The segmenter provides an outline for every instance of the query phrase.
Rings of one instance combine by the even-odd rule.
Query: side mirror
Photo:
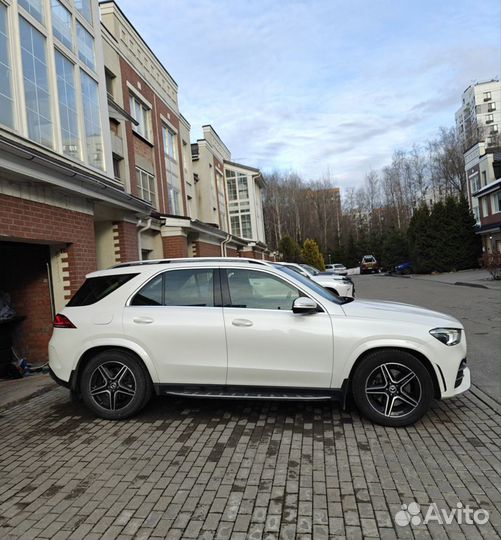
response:
[[[318,307],[316,302],[310,298],[306,297],[300,297],[295,299],[293,303],[292,309],[293,313],[302,314],[310,314],[316,312]]]

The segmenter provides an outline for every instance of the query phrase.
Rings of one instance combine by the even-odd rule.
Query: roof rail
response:
[[[182,263],[205,262],[246,262],[250,264],[266,265],[270,265],[270,261],[241,257],[195,257],[191,258],[160,259],[149,260],[133,261],[116,264],[110,268],[122,268],[134,266],[142,266],[173,263],[178,264]]]

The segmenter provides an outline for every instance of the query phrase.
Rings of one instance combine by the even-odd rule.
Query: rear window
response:
[[[91,305],[101,300],[119,288],[138,274],[134,273],[135,274],[120,274],[88,278],[77,292],[72,298],[67,305],[69,307],[74,307]]]

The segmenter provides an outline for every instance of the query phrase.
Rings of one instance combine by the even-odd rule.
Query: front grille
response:
[[[456,388],[460,386],[463,380],[464,374],[464,368],[465,370],[467,364],[466,359],[463,359],[460,364],[456,378],[454,387]]]

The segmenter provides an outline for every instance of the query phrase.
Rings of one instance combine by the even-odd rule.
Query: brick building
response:
[[[134,254],[137,215],[150,214],[150,204],[130,193],[114,178],[109,136],[103,130],[102,119],[106,117],[106,97],[99,17],[97,2],[85,0],[76,5],[63,0],[25,1],[5,4],[0,1],[0,64],[3,80],[0,93],[0,290],[10,295],[13,307],[22,319],[15,329],[15,346],[18,353],[33,361],[45,361],[53,313],[60,308],[80,285],[86,273],[95,269],[97,259],[96,246],[100,244],[99,221],[103,215],[111,216],[115,237],[109,247],[111,259],[116,251],[121,260]]]

